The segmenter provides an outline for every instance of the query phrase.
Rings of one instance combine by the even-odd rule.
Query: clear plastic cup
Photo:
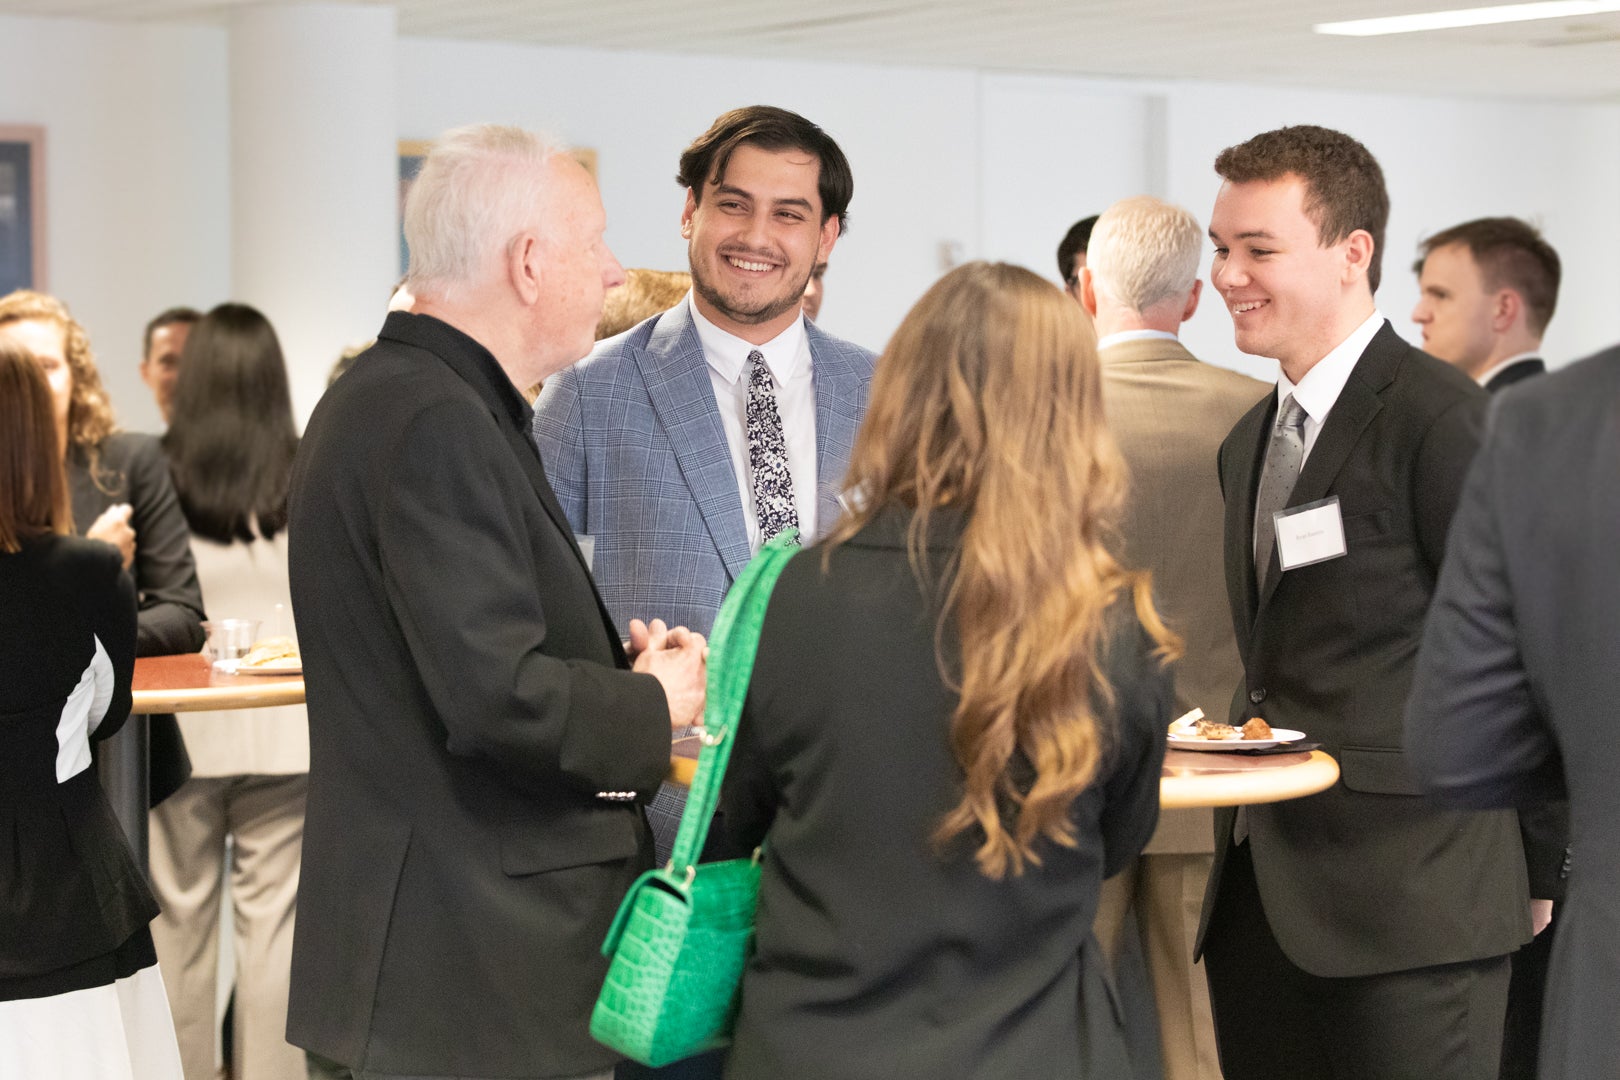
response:
[[[206,621],[202,625],[207,635],[205,650],[216,670],[233,674],[237,671],[240,661],[251,649],[257,637],[259,620],[219,619]]]

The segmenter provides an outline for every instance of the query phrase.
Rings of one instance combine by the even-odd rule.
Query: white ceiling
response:
[[[1409,93],[1620,101],[1620,13],[1377,38],[1324,37],[1310,31],[1319,22],[1471,6],[1499,0],[824,0],[818,4],[781,0],[385,0],[397,9],[401,35],[553,45],[957,67],[1034,73],[1136,78],[1211,80]],[[0,0],[0,12],[139,21],[221,22],[231,8],[268,0]]]

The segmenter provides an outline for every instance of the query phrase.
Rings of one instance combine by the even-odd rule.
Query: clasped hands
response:
[[[707,645],[705,637],[682,626],[670,628],[660,619],[654,619],[650,624],[635,618],[629,625],[630,637],[626,647],[635,671],[652,675],[660,681],[666,695],[672,730],[701,724],[705,705]]]

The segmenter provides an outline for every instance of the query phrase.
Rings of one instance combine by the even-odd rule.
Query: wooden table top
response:
[[[1207,807],[1274,802],[1315,794],[1332,786],[1338,779],[1339,767],[1332,757],[1320,751],[1253,756],[1231,753],[1168,750],[1161,775],[1161,808]],[[673,743],[670,781],[689,786],[695,774],[698,739],[686,738]]]
[[[140,658],[135,661],[132,713],[164,713],[209,710],[230,710],[303,703],[306,699],[303,675],[231,675],[216,671],[202,654],[179,655]]]

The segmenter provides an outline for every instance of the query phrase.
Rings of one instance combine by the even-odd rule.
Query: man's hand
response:
[[[706,694],[706,666],[707,646],[704,637],[683,627],[668,629],[662,621],[655,619],[650,626],[636,619],[631,622],[630,651],[634,657],[634,671],[651,674],[659,680],[666,694],[672,730],[701,724]]]
[[[1550,924],[1553,912],[1554,904],[1553,900],[1531,899],[1530,910],[1533,934],[1538,936]]]
[[[118,504],[110,507],[100,515],[85,533],[86,537],[108,543],[119,549],[126,571],[132,564],[135,552],[136,533],[129,523],[133,508],[128,504]]]

